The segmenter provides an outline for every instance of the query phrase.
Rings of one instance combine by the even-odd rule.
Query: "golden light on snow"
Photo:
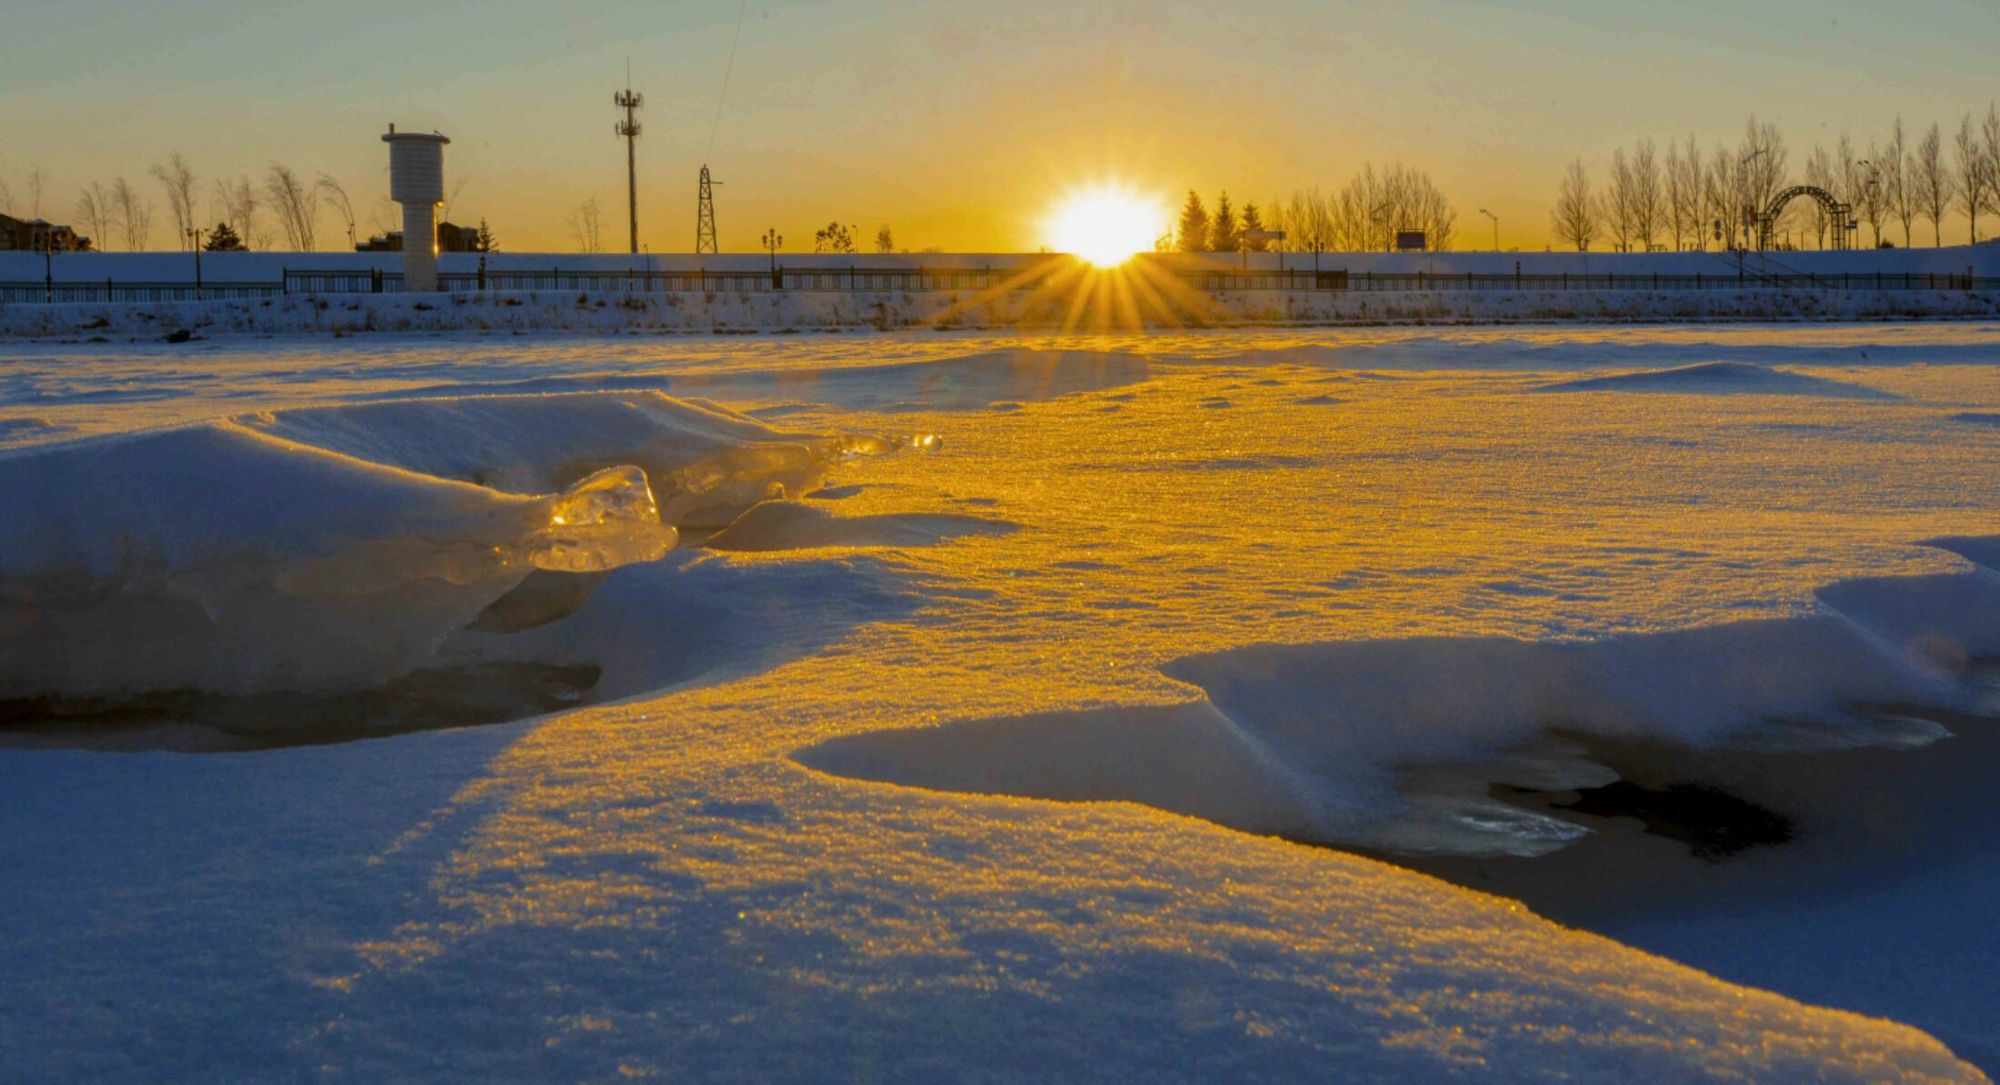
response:
[[[1137,253],[1152,250],[1164,213],[1157,201],[1121,185],[1107,183],[1068,194],[1049,216],[1046,231],[1054,248],[1073,254],[1100,268],[1119,265]]]

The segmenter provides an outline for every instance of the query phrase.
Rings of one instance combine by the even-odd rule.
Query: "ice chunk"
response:
[[[550,499],[544,507],[548,525],[531,537],[526,546],[526,558],[536,569],[573,573],[601,572],[627,564],[657,560],[676,544],[677,530],[661,522],[658,508],[644,472],[633,465],[603,469],[585,478],[565,493]]]

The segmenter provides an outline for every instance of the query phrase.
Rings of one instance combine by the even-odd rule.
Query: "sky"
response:
[[[1812,145],[1850,130],[1863,148],[1899,114],[1913,130],[1984,110],[2000,93],[1993,71],[2000,4],[1928,0],[1859,4],[1779,0],[1553,3],[1122,2],[747,2],[729,3],[387,2],[11,0],[0,27],[0,174],[22,212],[30,171],[47,170],[43,214],[65,220],[87,182],[143,178],[164,222],[164,199],[148,168],[180,150],[203,179],[261,174],[273,161],[338,178],[353,196],[364,233],[396,224],[387,196],[386,126],[445,132],[454,221],[486,220],[509,251],[576,251],[571,212],[586,199],[599,202],[607,249],[625,239],[625,156],[611,99],[630,61],[633,86],[646,96],[638,153],[640,242],[652,252],[692,251],[698,167],[713,168],[722,249],[753,252],[767,227],[784,235],[786,251],[809,250],[814,229],[836,219],[869,240],[886,223],[900,248],[1012,251],[1046,246],[1049,209],[1074,189],[1115,180],[1157,199],[1165,219],[1190,187],[1257,203],[1307,185],[1338,188],[1363,161],[1399,161],[1428,172],[1460,210],[1459,248],[1493,244],[1483,207],[1499,217],[1500,246],[1541,250],[1562,165],[1575,156],[1600,169],[1614,147],[1643,138],[1734,142],[1752,112],[1782,126],[1797,170]],[[331,213],[320,226],[322,248],[345,240]],[[1946,225],[1946,241],[1965,238],[1962,215]]]

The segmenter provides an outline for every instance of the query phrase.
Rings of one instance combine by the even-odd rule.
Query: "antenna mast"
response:
[[[721,183],[712,181],[709,168],[705,163],[700,169],[698,194],[696,254],[719,254],[713,199],[712,185]]]
[[[639,251],[636,210],[636,140],[642,130],[635,113],[643,103],[643,96],[630,89],[630,74],[628,65],[626,89],[614,95],[614,103],[625,112],[625,119],[616,125],[616,134],[626,139],[628,146],[628,215],[630,238],[630,252],[636,255]]]

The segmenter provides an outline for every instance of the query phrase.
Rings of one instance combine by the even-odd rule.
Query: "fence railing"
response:
[[[0,303],[162,302],[213,299],[250,299],[276,297],[287,293],[283,284],[268,282],[118,282],[108,279],[101,282],[58,281],[54,282],[0,282]]]
[[[1872,272],[1774,274],[1755,270],[1686,274],[1513,274],[1284,270],[1167,270],[1156,267],[1152,272],[1173,275],[1191,287],[1213,293],[1252,291],[1500,291],[1749,289],[1799,291],[1861,290],[2000,291],[2000,277],[1953,274]],[[548,291],[674,293],[803,291],[823,292],[1034,291],[1047,281],[1006,268],[786,268],[765,271],[512,269],[440,273],[439,289],[450,293]],[[278,282],[124,282],[30,281],[0,282],[0,303],[141,302],[268,298],[276,296],[402,292],[403,275],[377,269],[285,270]]]

